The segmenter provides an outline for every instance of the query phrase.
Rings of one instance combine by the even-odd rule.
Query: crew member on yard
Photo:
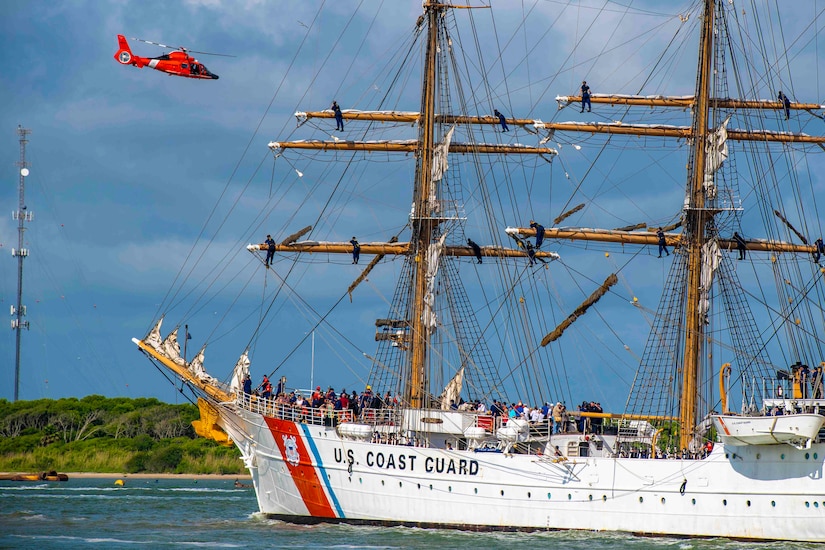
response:
[[[545,229],[542,225],[538,223],[531,219],[529,226],[536,230],[536,235],[535,248],[539,250],[543,242]]]
[[[343,118],[341,110],[337,103],[337,101],[333,101],[331,108],[334,114],[336,122],[336,131],[343,131],[344,129]]]
[[[739,254],[739,260],[744,260],[746,256],[746,252],[747,248],[746,242],[738,233],[734,231],[733,238],[736,243]]]
[[[589,113],[591,110],[591,99],[590,88],[584,80],[581,87],[581,100],[582,102],[581,111],[583,114],[586,104],[587,110]]]
[[[353,245],[352,255],[353,259],[352,263],[357,265],[359,260],[360,254],[360,245],[355,236],[348,242]]]
[[[502,132],[508,132],[509,130],[506,120],[503,114],[501,113],[496,109],[494,111],[494,115],[498,118],[500,125],[501,123]]]
[[[467,244],[472,250],[477,260],[477,263],[482,264],[482,252],[480,246],[476,243],[470,239],[467,239]]]
[[[274,254],[276,250],[276,244],[273,238],[268,234],[266,238],[265,243],[267,246],[267,253],[265,261],[265,266],[270,267],[271,266],[274,258]]]
[[[780,90],[778,93],[778,100],[782,105],[784,109],[785,113],[785,120],[789,120],[790,110],[790,101],[788,97]]]
[[[666,245],[666,240],[665,235],[662,228],[660,226],[657,230],[656,235],[658,239],[658,256],[660,259],[663,250],[667,256],[670,256]]]

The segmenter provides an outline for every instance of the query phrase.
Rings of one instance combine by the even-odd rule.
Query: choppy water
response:
[[[651,549],[701,550],[708,549],[797,549],[818,547],[814,545],[779,543],[756,544],[718,540],[645,538],[626,535],[584,532],[520,533],[470,533],[453,531],[335,525],[301,526],[264,519],[256,514],[257,507],[252,489],[238,489],[233,486],[234,478],[224,480],[140,479],[128,478],[124,487],[116,487],[111,479],[71,479],[67,482],[36,484],[0,481],[0,548],[98,548],[102,549],[180,547],[249,548],[337,548],[402,549],[435,548],[443,549],[550,548],[554,550]]]

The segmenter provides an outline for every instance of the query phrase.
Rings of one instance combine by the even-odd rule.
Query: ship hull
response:
[[[578,529],[656,535],[715,537],[756,540],[825,541],[825,483],[822,476],[825,445],[817,443],[802,451],[787,445],[719,445],[703,460],[582,457],[559,460],[544,456],[413,447],[342,438],[335,428],[276,419],[242,409],[222,409],[223,424],[241,451],[253,479],[260,511],[270,517],[300,523],[334,522],[450,528],[491,531]]]

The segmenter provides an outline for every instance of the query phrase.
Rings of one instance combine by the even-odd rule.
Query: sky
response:
[[[0,201],[6,213],[0,221],[0,301],[6,310],[16,302],[17,264],[9,252],[17,245],[17,225],[9,214],[17,208],[19,147],[16,127],[31,129],[26,157],[31,173],[26,179],[26,206],[35,219],[25,227],[24,300],[31,329],[23,334],[20,399],[79,397],[90,394],[182,400],[175,387],[139,353],[130,338],[143,337],[162,312],[177,308],[190,326],[193,347],[209,341],[243,340],[206,368],[224,379],[247,338],[197,321],[222,315],[221,284],[257,295],[261,279],[242,278],[255,267],[243,244],[262,241],[267,232],[287,234],[307,221],[288,219],[290,193],[262,217],[255,205],[272,200],[271,157],[266,144],[295,130],[294,110],[323,110],[336,97],[343,107],[366,108],[375,90],[358,76],[369,70],[421,13],[420,2],[366,0],[222,1],[47,1],[0,2],[0,103]],[[506,52],[520,36],[515,22],[525,14],[532,18],[531,32],[555,46],[534,58],[531,65],[499,70],[511,93],[488,99],[508,112],[546,113],[547,120],[556,109],[555,94],[575,93],[582,76],[598,83],[593,91],[617,83],[623,93],[637,93],[630,85],[658,62],[654,52],[672,36],[680,11],[669,2],[632,2],[634,11],[626,12],[626,3],[598,2],[565,3],[549,1],[494,3],[503,21],[498,38]],[[342,351],[329,342],[316,341],[317,365],[308,377],[311,325],[288,315],[269,326],[276,349],[290,350],[265,361],[273,365],[285,362],[284,371],[297,384],[335,377],[354,387],[364,374],[333,368]],[[117,34],[127,35],[135,55],[154,56],[167,51],[131,37],[235,57],[196,55],[220,80],[204,81],[173,77],[145,68],[141,70],[116,63]],[[371,230],[368,222],[382,207],[381,203],[337,213],[346,223],[339,233],[325,227],[325,237],[347,241],[354,231],[365,240],[380,240],[392,227]],[[202,310],[186,311],[186,289],[169,296],[184,268],[194,280],[215,273],[223,261],[239,269],[218,274],[218,287],[182,286],[207,298]],[[607,48],[596,38],[610,32],[612,44],[639,31],[627,22],[634,17],[655,29],[646,48],[637,46],[635,58]],[[13,398],[15,334],[9,329],[0,341],[0,398]],[[692,94],[692,58],[668,60],[673,74],[657,76],[672,85],[674,95]],[[679,200],[684,182],[675,180],[636,206],[645,211],[663,198]],[[375,313],[354,308],[341,323],[371,323]],[[303,336],[300,347],[279,340],[288,328]],[[233,223],[222,228],[220,212],[235,207]],[[563,9],[567,24],[541,25]],[[553,86],[528,88],[524,82],[552,79]],[[418,104],[412,100],[397,106],[402,110],[418,110]],[[357,39],[350,41],[344,32],[355,28]],[[322,277],[331,277],[331,266],[322,266]],[[358,50],[367,61],[355,61],[352,51]],[[330,291],[319,278],[317,293]],[[253,366],[256,377],[268,368]]]

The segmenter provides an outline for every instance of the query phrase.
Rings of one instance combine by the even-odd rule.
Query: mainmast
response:
[[[682,375],[682,392],[680,408],[680,444],[682,449],[687,449],[693,438],[696,425],[700,368],[700,354],[703,348],[704,324],[699,311],[700,288],[706,225],[713,217],[712,211],[705,209],[705,192],[703,183],[705,175],[709,101],[711,91],[714,17],[714,0],[706,0],[699,54],[699,66],[693,127],[694,143],[694,155],[688,205],[685,214],[685,228],[683,239],[687,249],[688,281],[685,325],[685,342]]]
[[[21,336],[23,328],[29,329],[29,322],[25,319],[26,309],[22,302],[23,270],[23,263],[29,252],[24,246],[25,221],[32,221],[33,214],[27,211],[25,203],[25,177],[29,175],[28,165],[25,159],[27,136],[32,131],[18,126],[17,132],[19,136],[20,152],[20,161],[16,163],[19,168],[19,206],[17,211],[13,213],[13,219],[18,220],[18,249],[12,249],[12,256],[18,258],[18,282],[16,307],[12,307],[11,314],[14,317],[11,322],[11,328],[16,331],[16,347],[14,393],[14,402],[19,399],[19,382],[21,351]]]
[[[434,200],[436,196],[432,173],[433,153],[435,142],[435,109],[437,82],[438,27],[441,11],[446,7],[436,0],[424,4],[428,28],[426,57],[423,73],[421,115],[419,138],[418,165],[413,203],[412,234],[414,270],[414,292],[411,309],[411,358],[409,380],[404,396],[414,409],[425,405],[427,354],[430,337],[430,332],[424,321],[424,305],[427,292],[427,277],[430,261],[438,261],[438,257],[432,258],[429,252],[438,222],[433,215]]]

